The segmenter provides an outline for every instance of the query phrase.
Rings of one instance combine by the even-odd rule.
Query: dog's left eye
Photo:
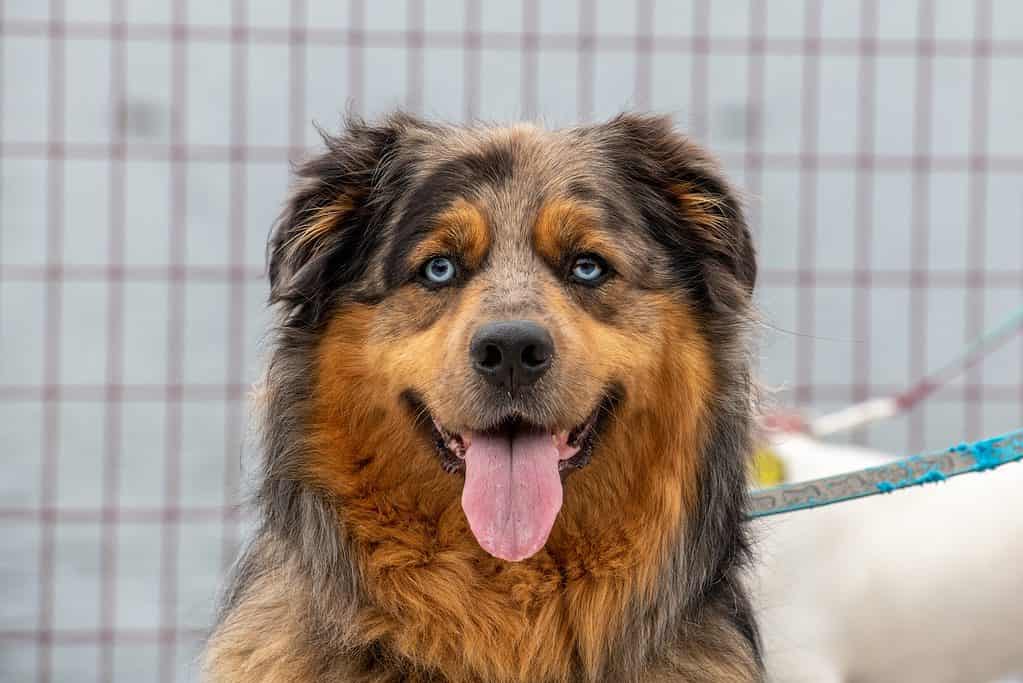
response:
[[[588,254],[577,257],[573,264],[571,273],[574,279],[584,284],[595,284],[601,281],[608,271],[606,263],[598,256],[592,254]]]
[[[422,271],[423,276],[429,282],[436,285],[446,284],[455,278],[456,268],[454,262],[448,257],[439,256],[431,259],[424,264]]]

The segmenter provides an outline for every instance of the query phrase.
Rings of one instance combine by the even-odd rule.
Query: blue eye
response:
[[[435,257],[427,261],[423,269],[423,276],[430,282],[434,284],[445,284],[453,280],[456,273],[456,269],[452,259],[445,257]]]
[[[599,281],[604,276],[607,271],[605,264],[599,257],[588,255],[577,257],[573,265],[572,274],[575,279],[586,284],[593,284]]]

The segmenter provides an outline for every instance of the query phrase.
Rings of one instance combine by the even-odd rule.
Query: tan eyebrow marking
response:
[[[464,199],[458,199],[437,216],[434,222],[435,226],[428,237],[418,243],[409,256],[413,266],[432,256],[443,254],[451,254],[458,257],[464,265],[470,268],[476,268],[480,266],[490,247],[490,234],[485,217],[478,207]]]
[[[560,264],[566,254],[590,252],[598,253],[614,265],[619,251],[615,244],[598,231],[599,219],[597,211],[592,208],[570,199],[559,198],[549,202],[542,207],[533,228],[533,239],[535,248],[540,255],[551,264]]]

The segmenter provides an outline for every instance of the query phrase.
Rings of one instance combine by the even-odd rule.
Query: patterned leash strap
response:
[[[883,465],[813,480],[791,483],[751,492],[751,519],[827,505],[939,481],[963,474],[990,470],[1011,462],[1023,460],[1023,429],[974,443],[963,443],[943,451],[907,457]]]

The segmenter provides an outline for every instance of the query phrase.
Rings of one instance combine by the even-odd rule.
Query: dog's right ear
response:
[[[369,125],[357,118],[349,117],[341,134],[334,136],[321,132],[327,151],[296,166],[294,170],[296,180],[289,199],[273,229],[268,244],[270,303],[284,306],[286,318],[293,324],[314,325],[321,321],[343,288],[363,275],[378,231],[378,219],[397,191],[394,169],[400,163],[396,151],[410,128],[420,124],[406,114],[395,114],[379,125]]]

